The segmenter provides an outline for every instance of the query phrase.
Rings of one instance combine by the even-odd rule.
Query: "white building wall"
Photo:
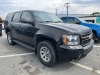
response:
[[[85,20],[94,20],[94,23],[96,23],[96,17],[85,17],[80,19]]]

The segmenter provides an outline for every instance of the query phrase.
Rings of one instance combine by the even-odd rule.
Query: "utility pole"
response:
[[[66,15],[68,18],[68,10],[70,6],[69,7],[70,3],[65,3],[64,5],[66,8]]]
[[[56,17],[57,15],[58,9],[54,9],[56,10]]]

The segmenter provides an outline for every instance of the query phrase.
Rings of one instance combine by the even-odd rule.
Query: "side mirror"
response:
[[[20,22],[25,23],[26,23],[30,24],[35,25],[34,21],[30,20],[27,18],[22,18],[20,21]]]
[[[76,24],[80,24],[80,22],[76,22]]]

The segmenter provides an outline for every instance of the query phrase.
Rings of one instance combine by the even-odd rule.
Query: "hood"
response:
[[[100,27],[100,24],[92,23],[87,23],[89,22],[83,24],[90,25]]]
[[[67,31],[71,33],[76,33],[81,34],[81,35],[91,31],[91,29],[87,27],[75,24],[71,24],[61,23],[47,23],[43,24],[46,25],[54,27]]]

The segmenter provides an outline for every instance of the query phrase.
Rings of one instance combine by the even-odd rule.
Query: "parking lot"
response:
[[[99,75],[100,73],[100,42],[96,42],[93,49],[86,57],[76,61],[70,61],[72,62],[66,61],[58,63],[57,64],[56,66],[52,67],[49,68],[44,66],[45,65],[42,65],[38,59],[37,55],[34,54],[34,52],[17,44],[18,45],[11,46],[7,43],[6,36],[3,31],[3,35],[4,36],[0,37],[0,75]]]

